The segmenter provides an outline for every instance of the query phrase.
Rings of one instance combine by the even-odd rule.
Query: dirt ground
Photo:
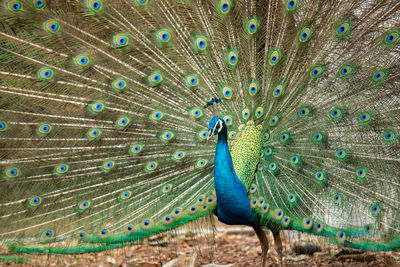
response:
[[[97,253],[69,256],[26,255],[29,260],[30,264],[0,263],[0,266],[100,266],[106,267],[110,266],[127,267],[195,267],[199,266],[212,267],[232,266],[236,267],[243,266],[261,266],[261,249],[257,237],[251,228],[241,227],[231,227],[217,223],[217,231],[215,235],[197,234],[189,230],[173,236],[171,235],[148,240],[140,244],[116,250]],[[286,234],[282,236],[284,248],[284,257],[283,262],[284,266],[396,266],[400,266],[400,251],[394,252],[376,253],[351,251],[328,245],[323,242],[300,236]],[[297,244],[297,248],[302,248],[305,243],[311,244],[315,248],[319,248],[323,251],[313,253],[312,255],[300,254],[295,253],[294,245]],[[273,247],[273,239],[271,234],[269,237],[271,250],[268,254],[267,266],[279,266],[277,254]],[[11,253],[5,249],[1,249],[0,254]]]

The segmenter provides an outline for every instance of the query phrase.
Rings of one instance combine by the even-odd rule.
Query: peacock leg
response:
[[[269,249],[269,245],[267,237],[262,227],[253,227],[256,233],[261,245],[262,249],[262,265],[260,266],[264,267],[266,262],[267,257],[267,253]]]
[[[282,241],[280,235],[280,231],[278,230],[276,231],[272,231],[274,238],[275,246],[277,250],[279,257],[279,262],[282,267],[283,265],[283,252]]]

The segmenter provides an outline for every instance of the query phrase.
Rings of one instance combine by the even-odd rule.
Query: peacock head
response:
[[[209,141],[213,136],[222,132],[222,133],[226,133],[227,131],[226,125],[223,119],[222,119],[217,116],[214,116],[210,121],[208,127],[208,132],[207,141]]]

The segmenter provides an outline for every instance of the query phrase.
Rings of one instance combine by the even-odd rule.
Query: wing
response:
[[[10,1],[2,7],[0,40],[1,58],[1,92],[0,165],[2,173],[0,199],[0,239],[11,243],[11,248],[17,251],[55,253],[81,253],[120,247],[127,242],[142,238],[180,226],[212,212],[216,204],[213,181],[214,146],[205,144],[207,123],[212,111],[202,109],[205,103],[220,93],[215,90],[220,87],[222,70],[216,67],[215,54],[221,58],[226,49],[208,43],[215,37],[210,28],[209,11],[218,16],[215,6],[210,3],[199,5],[169,1],[155,2],[135,1]],[[230,106],[220,106],[223,112],[228,113]],[[229,66],[222,62],[224,68],[230,70]]]
[[[388,1],[371,1],[367,3],[360,1],[328,1],[298,5],[294,11],[288,9],[289,1],[284,4],[277,2],[269,6],[267,14],[272,14],[265,23],[271,26],[268,32],[277,33],[264,48],[265,54],[279,52],[279,62],[273,67],[268,65],[263,85],[266,89],[263,100],[268,112],[264,125],[266,129],[260,163],[250,193],[253,203],[267,223],[274,222],[275,226],[284,229],[292,229],[328,237],[336,243],[357,248],[373,250],[391,250],[399,248],[399,193],[400,186],[399,173],[400,169],[399,158],[399,93],[399,3]],[[287,11],[274,13],[275,8]]]

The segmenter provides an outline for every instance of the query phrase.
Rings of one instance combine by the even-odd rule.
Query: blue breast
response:
[[[217,198],[217,215],[220,221],[230,225],[254,225],[255,218],[254,213],[250,206],[250,201],[247,195],[246,189],[236,174],[234,169],[232,160],[227,142],[227,133],[223,130],[218,136],[218,140],[215,157],[214,180]]]

